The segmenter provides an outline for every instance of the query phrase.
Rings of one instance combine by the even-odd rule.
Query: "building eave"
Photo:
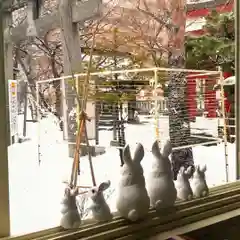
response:
[[[229,12],[233,10],[234,5],[234,1],[232,0],[227,1],[225,0],[216,0],[218,1],[200,2],[202,3],[192,4],[188,4],[187,11],[187,18],[191,18],[204,17],[208,15],[211,11],[215,9],[216,10],[219,12]]]

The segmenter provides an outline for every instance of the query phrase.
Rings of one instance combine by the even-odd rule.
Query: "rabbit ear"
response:
[[[199,170],[199,165],[196,165],[195,168],[195,172],[199,172],[200,168]]]
[[[157,139],[153,144],[152,147],[152,153],[157,159],[161,158],[162,155],[161,155],[158,143]]]
[[[184,172],[186,175],[191,176],[192,172],[192,167],[190,165]]]
[[[172,146],[170,141],[168,140],[165,144],[163,148],[162,155],[165,157],[167,157],[171,154],[172,150]]]
[[[206,172],[207,168],[206,164],[201,167],[199,167],[199,170],[202,172]]]
[[[140,143],[138,143],[138,144],[135,151],[133,161],[139,162],[143,159],[144,155],[144,149],[142,144]]]
[[[68,187],[66,187],[64,191],[65,196],[70,196],[71,194],[71,189]]]
[[[132,159],[130,151],[130,149],[129,145],[126,145],[123,150],[123,158],[124,162],[128,165],[131,165],[132,163]]]
[[[179,173],[182,174],[184,173],[185,169],[182,165],[179,170]]]
[[[108,180],[109,181],[104,182],[99,185],[98,190],[99,192],[103,192],[104,191],[110,187],[110,183],[112,183]]]

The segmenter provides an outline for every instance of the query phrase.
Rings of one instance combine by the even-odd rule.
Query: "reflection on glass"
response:
[[[90,148],[85,140],[81,145],[81,152],[79,173],[77,185],[81,194],[77,198],[77,203],[82,220],[92,217],[89,209],[91,202],[87,193],[93,185],[88,153],[92,156],[94,174],[98,185],[109,180],[112,182],[103,194],[113,213],[117,210],[116,203],[118,184],[123,163],[123,148],[128,143],[133,153],[136,143],[142,143],[145,152],[142,164],[147,187],[149,183],[148,176],[151,172],[153,160],[152,145],[157,140],[162,153],[165,142],[170,138],[173,150],[169,156],[175,185],[180,173],[192,184],[197,177],[204,179],[203,171],[209,188],[236,180],[235,151],[235,83],[222,84],[221,73],[215,71],[220,66],[225,79],[235,76],[234,43],[234,16],[231,8],[217,6],[215,12],[187,10],[187,14],[176,11],[177,0],[168,12],[154,11],[168,6],[167,2],[161,1],[163,6],[149,4],[150,9],[140,5],[136,12],[126,11],[119,17],[118,9],[110,13],[111,27],[101,28],[96,45],[109,50],[107,56],[100,51],[94,52],[90,81],[88,88],[86,111],[91,120],[86,126]],[[48,33],[44,39],[36,39],[16,48],[15,80],[8,81],[11,144],[8,148],[9,160],[10,207],[11,215],[11,235],[18,235],[58,226],[62,215],[60,203],[71,175],[73,159],[76,152],[76,136],[80,124],[79,117],[85,86],[83,82],[86,76],[59,78],[53,78],[63,75],[63,54],[58,30]],[[25,18],[26,10],[13,11],[13,24],[17,25]],[[89,49],[83,48],[83,70],[86,71],[89,60]],[[179,69],[175,72],[168,69],[149,70],[151,67]],[[113,33],[111,29],[117,21],[119,24]],[[86,32],[91,32],[91,25],[86,25]],[[127,72],[122,69],[140,69]],[[187,68],[201,71],[183,71]],[[156,14],[158,20],[151,15]],[[112,74],[113,70],[120,70]]]

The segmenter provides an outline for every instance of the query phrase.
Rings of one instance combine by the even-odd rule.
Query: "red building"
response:
[[[189,34],[197,36],[204,34],[204,30],[202,28],[205,22],[205,18],[212,10],[216,10],[220,13],[230,12],[233,10],[234,6],[234,0],[227,1],[225,0],[191,0],[189,1],[193,4],[188,4],[187,18],[186,29],[187,34]]]
[[[234,0],[227,1],[225,0],[215,0],[217,1],[209,0],[192,0],[188,5],[187,17],[186,28],[186,33],[195,36],[199,36],[204,34],[203,27],[205,23],[205,18],[212,10],[216,10],[220,13],[231,12],[234,6]],[[216,97],[216,93],[213,89],[206,87],[205,90],[205,99],[204,101],[205,105],[205,109],[207,113],[207,117],[211,118],[216,117],[217,103]],[[189,99],[188,104],[189,112],[189,116],[191,120],[195,119],[197,111],[196,94],[196,79],[188,79],[188,90],[187,88]],[[228,110],[228,103],[226,99],[225,106],[227,112]],[[229,73],[224,73],[224,78],[229,77]],[[210,85],[215,84],[208,81],[205,85]]]

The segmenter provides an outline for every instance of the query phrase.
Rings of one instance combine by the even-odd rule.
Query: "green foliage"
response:
[[[214,11],[206,18],[206,23],[204,27],[205,35],[198,37],[193,37],[187,36],[185,44],[186,54],[186,67],[193,69],[200,69],[215,70],[217,66],[221,66],[224,72],[229,72],[234,73],[235,67],[235,62],[234,23],[234,16],[233,12],[229,13],[220,14]]]

